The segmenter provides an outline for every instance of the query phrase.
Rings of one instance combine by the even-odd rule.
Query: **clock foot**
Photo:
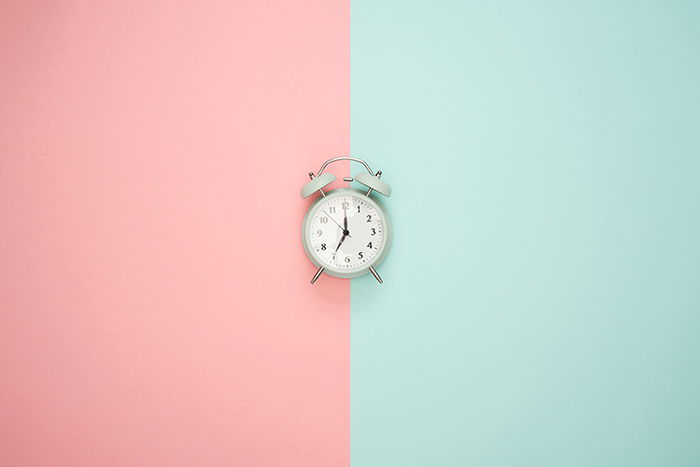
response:
[[[316,281],[324,271],[325,268],[323,267],[319,267],[319,268],[311,280],[311,284],[314,284]],[[380,281],[381,283],[381,280]]]
[[[372,274],[379,283],[382,284],[383,282],[383,281],[379,275],[374,267],[370,266],[369,269]]]

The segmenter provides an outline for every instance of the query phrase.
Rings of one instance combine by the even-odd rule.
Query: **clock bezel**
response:
[[[302,242],[305,253],[312,263],[317,267],[324,267],[324,273],[340,278],[354,278],[362,276],[370,272],[370,267],[377,267],[383,262],[390,248],[392,237],[392,230],[391,220],[386,209],[383,207],[382,203],[366,195],[365,193],[353,188],[337,188],[326,193],[326,196],[320,196],[307,208],[302,225]],[[309,243],[307,233],[312,220],[310,213],[314,211],[315,207],[319,204],[333,198],[348,195],[355,196],[362,199],[373,207],[381,216],[383,223],[383,241],[381,246],[374,258],[363,265],[359,268],[349,272],[335,269],[316,257],[315,252]]]

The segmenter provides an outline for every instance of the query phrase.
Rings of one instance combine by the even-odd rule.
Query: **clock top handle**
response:
[[[311,181],[306,184],[302,189],[302,197],[306,198],[316,191],[320,191],[323,196],[324,194],[322,188],[334,181],[335,177],[330,179],[328,174],[324,174],[324,170],[331,164],[335,162],[345,160],[357,162],[363,165],[369,174],[361,173],[356,176],[353,180],[369,188],[365,195],[369,196],[374,190],[388,197],[391,196],[391,187],[385,182],[379,179],[383,172],[379,171],[375,173],[370,167],[367,162],[359,158],[346,156],[340,156],[328,160],[324,162],[319,170],[316,174],[310,173]],[[345,180],[348,181],[353,181],[352,177]]]
[[[367,162],[361,159],[353,157],[343,156],[339,156],[341,157],[336,157],[325,161],[319,170],[316,175],[317,176],[321,175],[327,166],[335,162],[343,160],[347,160],[357,162],[361,164],[366,168],[370,175],[374,176],[375,174],[370,167]]]

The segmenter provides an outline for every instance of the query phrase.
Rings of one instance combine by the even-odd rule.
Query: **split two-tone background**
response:
[[[700,466],[700,9],[696,2],[548,2],[367,1],[93,2],[60,0],[0,3],[0,466]],[[300,224],[307,202],[298,197],[299,188],[327,157],[348,154],[366,157],[395,189],[387,204],[396,226],[393,250],[381,269],[382,287],[370,276],[346,282],[326,276],[311,287],[312,266],[301,251]]]

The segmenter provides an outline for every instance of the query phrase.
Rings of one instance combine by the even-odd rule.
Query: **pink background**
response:
[[[349,461],[349,282],[325,276],[313,286],[308,285],[314,269],[304,255],[299,240],[300,223],[306,205],[297,192],[325,158],[349,152],[349,4],[345,1],[248,2],[3,2],[0,12],[0,220],[0,466],[348,465]]]

